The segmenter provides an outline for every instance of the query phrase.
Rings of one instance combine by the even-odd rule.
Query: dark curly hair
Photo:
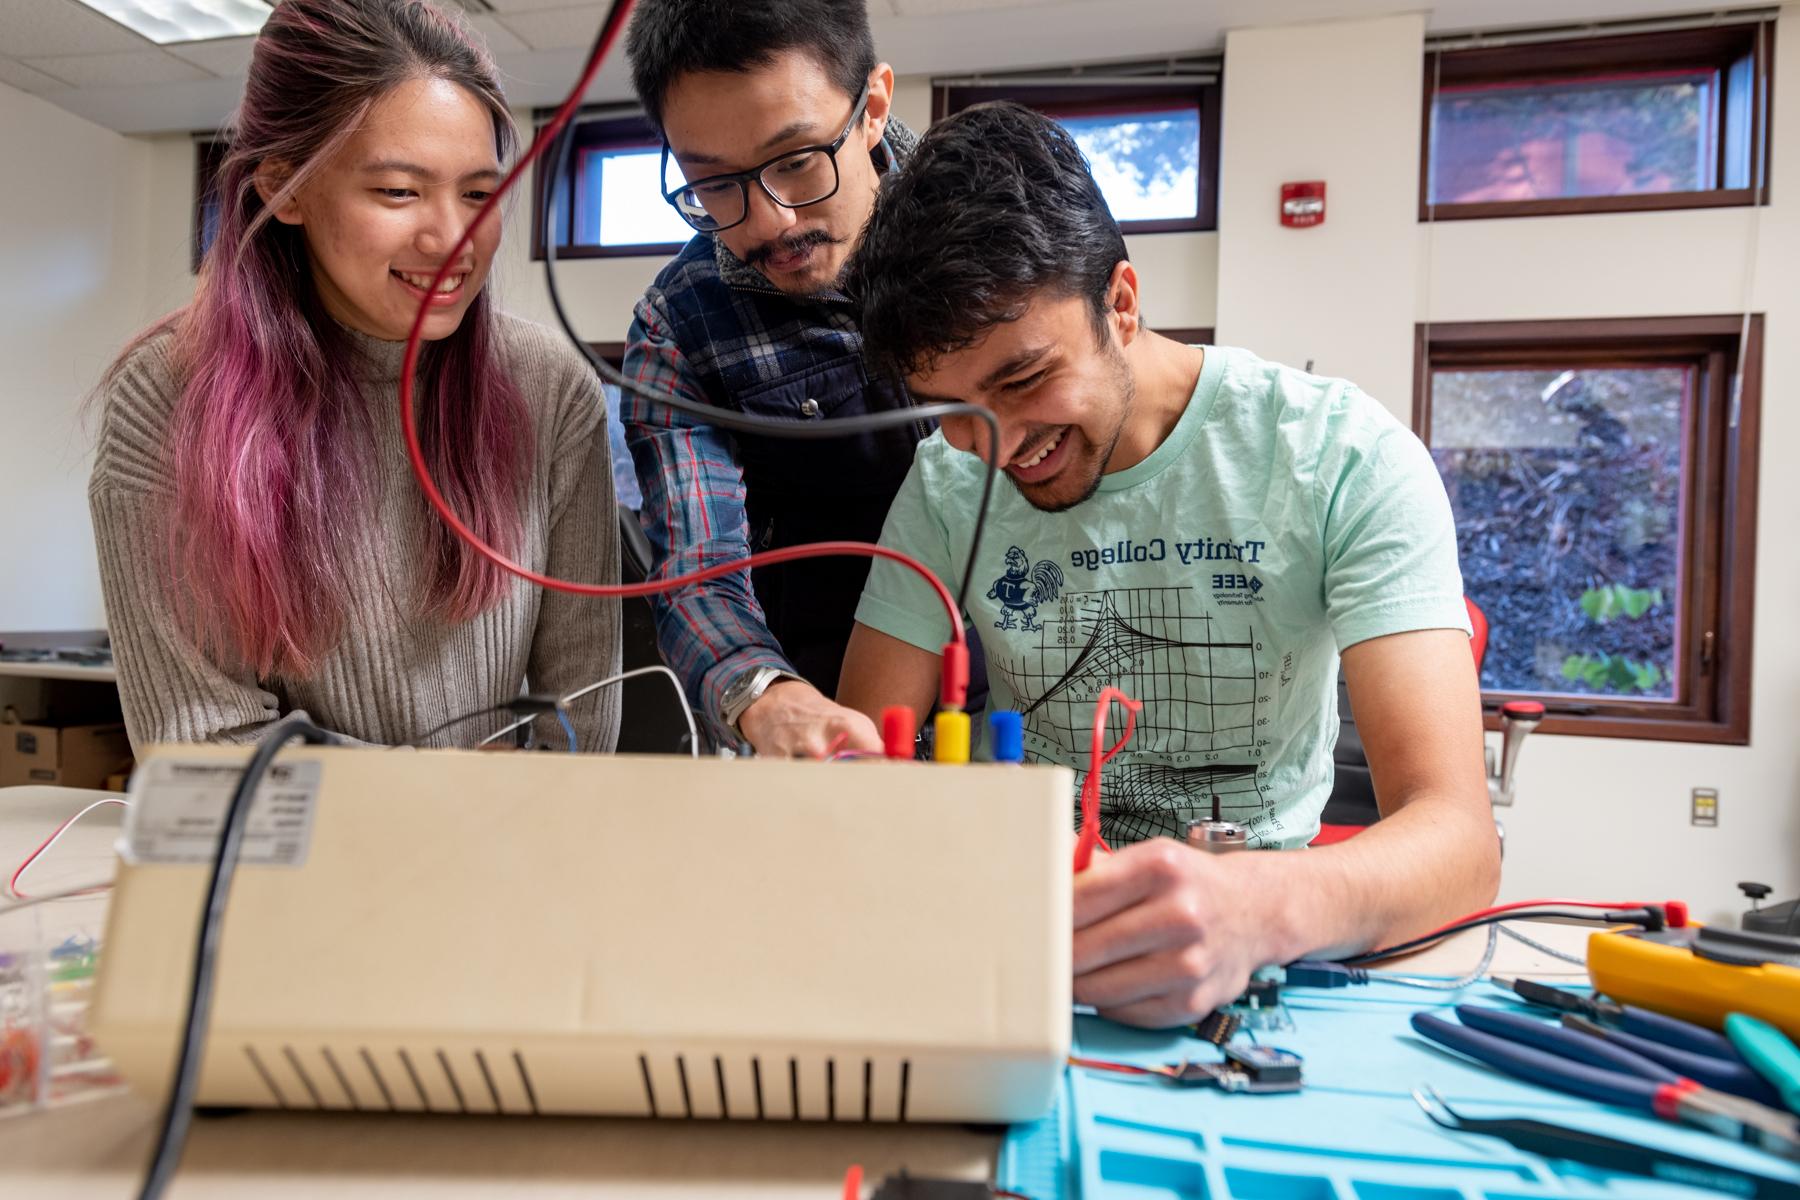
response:
[[[1124,240],[1076,142],[1059,123],[1015,102],[978,104],[931,126],[902,172],[883,186],[859,246],[846,269],[845,288],[861,305],[865,355],[873,367],[901,378],[979,340],[995,325],[1017,319],[1034,298],[1082,296],[1090,304],[1097,338],[1104,338],[1108,288],[1114,267],[1127,256]]]
[[[876,63],[865,0],[640,0],[628,31],[626,45],[635,90],[650,119],[661,128],[666,95],[678,76],[692,72],[747,72],[766,65],[779,53],[797,49],[811,53],[848,97],[856,97]]]

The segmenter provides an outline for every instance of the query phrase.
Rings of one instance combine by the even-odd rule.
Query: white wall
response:
[[[147,223],[145,239],[145,276],[142,311],[147,319],[177,310],[191,299],[194,283],[192,271],[192,229],[195,201],[196,161],[195,139],[189,135],[165,135],[143,140],[149,157],[148,192],[143,201]]]
[[[1319,370],[1352,378],[1409,420],[1414,322],[1738,313],[1747,305],[1766,316],[1751,746],[1727,747],[1562,736],[1534,738],[1521,757],[1519,805],[1504,814],[1508,838],[1503,894],[1689,898],[1702,916],[1724,919],[1744,907],[1733,883],[1758,877],[1790,897],[1800,885],[1800,627],[1788,617],[1800,585],[1800,557],[1791,546],[1791,523],[1800,509],[1800,475],[1785,462],[1800,446],[1800,411],[1788,400],[1800,375],[1800,283],[1788,265],[1800,261],[1800,88],[1774,88],[1772,205],[1766,208],[1447,222],[1428,228],[1416,221],[1423,22],[1399,18],[1236,32],[1227,38],[1218,300],[1219,338],[1292,363],[1316,356]],[[1328,216],[1321,229],[1283,230],[1275,213],[1278,182],[1314,178],[1328,182]],[[1720,825],[1697,829],[1688,823],[1690,788],[1720,789]],[[1776,80],[1800,78],[1800,38],[1777,38]],[[1800,29],[1800,4],[1782,9],[1783,24]],[[1745,290],[1751,238],[1756,238],[1754,280]]]
[[[0,237],[0,405],[0,630],[98,628],[105,623],[86,496],[92,436],[78,417],[82,401],[125,340],[146,320],[143,301],[149,149],[9,87],[0,86],[0,156],[17,167],[6,191]]]
[[[1416,245],[1413,235],[1418,179],[1424,16],[1417,14],[1375,20],[1234,31],[1227,37],[1220,184],[1217,339],[1223,344],[1251,347],[1265,357],[1298,365],[1314,359],[1319,373],[1351,378],[1406,419],[1410,410]],[[1328,212],[1323,226],[1287,229],[1277,219],[1281,182],[1324,179]]]

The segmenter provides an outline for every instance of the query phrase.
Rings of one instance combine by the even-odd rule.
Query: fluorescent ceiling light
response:
[[[158,44],[165,44],[250,35],[257,33],[271,13],[271,5],[263,0],[80,0],[84,4]]]

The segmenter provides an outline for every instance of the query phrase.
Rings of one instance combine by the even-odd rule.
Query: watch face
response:
[[[723,693],[721,706],[727,719],[734,722],[740,709],[744,706],[764,675],[765,668],[758,668],[743,674],[732,681]]]

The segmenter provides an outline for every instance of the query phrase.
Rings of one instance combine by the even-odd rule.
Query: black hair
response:
[[[848,264],[844,287],[861,305],[865,354],[875,368],[900,377],[933,363],[941,354],[971,346],[997,324],[1016,320],[1034,298],[1081,296],[1090,304],[1097,338],[1104,339],[1108,289],[1115,266],[1127,257],[1124,240],[1076,142],[1059,123],[1015,102],[979,103],[930,127],[902,172],[883,186],[859,246]]]
[[[850,99],[857,95],[877,63],[865,0],[639,0],[625,42],[635,91],[653,123],[660,129],[667,92],[681,75],[692,72],[746,72],[768,64],[777,54],[796,49],[811,53]]]

